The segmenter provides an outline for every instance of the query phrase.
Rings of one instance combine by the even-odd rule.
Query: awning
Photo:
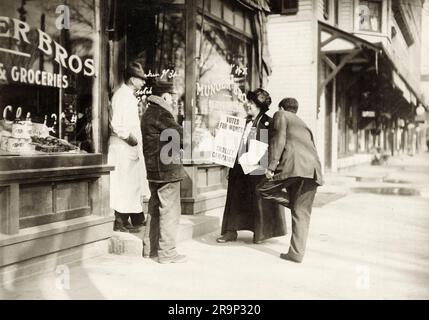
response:
[[[318,91],[320,96],[323,89],[330,81],[334,79],[339,72],[350,62],[369,62],[368,56],[367,58],[363,51],[367,49],[375,53],[376,69],[378,69],[378,56],[381,51],[381,49],[376,45],[330,25],[319,21],[319,67],[322,61],[328,65],[331,70],[324,79],[319,78],[319,82]],[[332,57],[335,56],[340,57],[335,63]]]
[[[392,77],[393,85],[402,91],[404,99],[408,102],[416,106],[420,103],[424,104],[422,96],[418,89],[413,87],[399,71],[393,60],[388,53],[385,47],[380,43],[371,43],[350,33],[344,31],[322,22],[319,22],[319,56],[321,61],[325,61],[332,71],[324,79],[320,79],[319,88],[319,93],[323,90],[324,86],[333,79],[344,66],[352,61],[356,62],[360,60],[359,55],[364,49],[368,49],[374,51],[375,57],[375,69],[378,71],[379,60],[383,59],[388,62],[392,70]],[[342,56],[340,63],[336,64],[331,61],[330,56],[335,54]]]
[[[342,30],[334,27],[330,25],[319,21],[320,35],[320,48],[322,52],[337,53],[342,53],[348,51],[365,47],[369,48],[375,51],[380,51],[380,47],[376,44],[371,43],[352,34]]]
[[[411,103],[412,101],[411,97],[412,95],[406,84],[402,79],[397,72],[393,71],[393,79],[394,85],[402,91],[403,95],[403,96],[407,102]],[[416,97],[413,94],[414,98]]]
[[[407,96],[409,95],[410,99],[409,103],[413,103],[416,107],[420,102],[427,109],[429,108],[428,107],[425,103],[425,101],[423,97],[423,95],[420,91],[420,88],[416,88],[409,82],[405,76],[401,74],[394,62],[394,61],[390,55],[381,43],[379,44],[383,51],[383,57],[385,57],[390,64],[393,70],[394,78],[395,79],[401,78],[400,82],[404,83],[406,87],[406,90],[402,90],[404,94],[404,98],[406,98],[408,102]],[[398,84],[394,80],[395,85]]]

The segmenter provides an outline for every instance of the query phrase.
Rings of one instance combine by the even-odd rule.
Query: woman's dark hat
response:
[[[264,110],[268,110],[272,102],[272,100],[268,92],[263,89],[259,88],[253,91],[249,91],[246,96],[247,96],[247,99],[252,101],[260,108]]]
[[[129,63],[127,67],[127,72],[129,76],[136,77],[145,80],[147,79],[147,77],[141,64],[142,63],[140,63],[136,61],[133,61]]]

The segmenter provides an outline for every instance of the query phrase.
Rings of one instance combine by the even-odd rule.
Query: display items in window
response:
[[[214,150],[214,141],[221,116],[228,115],[243,118],[247,115],[245,109],[246,97],[245,93],[250,87],[251,71],[249,67],[251,59],[251,52],[250,45],[243,39],[236,38],[227,28],[218,28],[207,20],[197,25],[197,47],[199,51],[198,76],[196,87],[197,102],[195,112],[195,124],[194,128],[192,157],[195,162],[206,163],[211,163],[211,157]]]
[[[97,10],[98,1],[72,0],[63,5],[51,0],[35,0],[30,2],[22,1],[2,1],[0,9],[0,116],[1,154],[6,156],[69,153],[90,153],[95,152],[92,125],[92,114],[97,111],[93,106],[93,95],[96,90],[96,76],[97,37],[94,14]]]

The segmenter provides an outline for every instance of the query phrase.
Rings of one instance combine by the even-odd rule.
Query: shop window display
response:
[[[197,51],[199,55],[197,66],[196,98],[193,140],[193,148],[192,157],[195,162],[210,163],[211,153],[218,123],[222,114],[231,115],[244,118],[246,114],[245,109],[246,98],[245,93],[250,89],[251,73],[251,47],[247,40],[235,36],[227,27],[217,27],[208,20],[202,21],[201,17],[197,26]]]
[[[95,153],[92,120],[96,104],[95,97],[96,72],[97,68],[95,60],[98,48],[96,25],[97,0],[70,0],[64,5],[52,0],[36,0],[32,1],[0,1],[0,127],[1,155],[10,156],[73,153]]]

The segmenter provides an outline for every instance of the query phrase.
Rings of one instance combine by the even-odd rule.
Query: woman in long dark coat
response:
[[[265,169],[262,165],[269,162],[261,160],[262,168],[256,170],[248,174],[244,173],[242,167],[238,161],[242,153],[247,151],[246,147],[251,139],[256,139],[268,144],[268,131],[273,119],[265,114],[271,103],[271,98],[266,90],[260,89],[247,93],[248,103],[248,117],[241,145],[234,166],[229,172],[227,198],[223,218],[221,235],[216,242],[223,243],[237,240],[237,231],[242,230],[248,230],[254,232],[253,243],[259,243],[267,239],[286,235],[286,226],[284,208],[271,201],[262,199],[256,189],[257,184],[264,178]],[[268,157],[267,153],[263,157]],[[263,129],[267,130],[263,133]]]

